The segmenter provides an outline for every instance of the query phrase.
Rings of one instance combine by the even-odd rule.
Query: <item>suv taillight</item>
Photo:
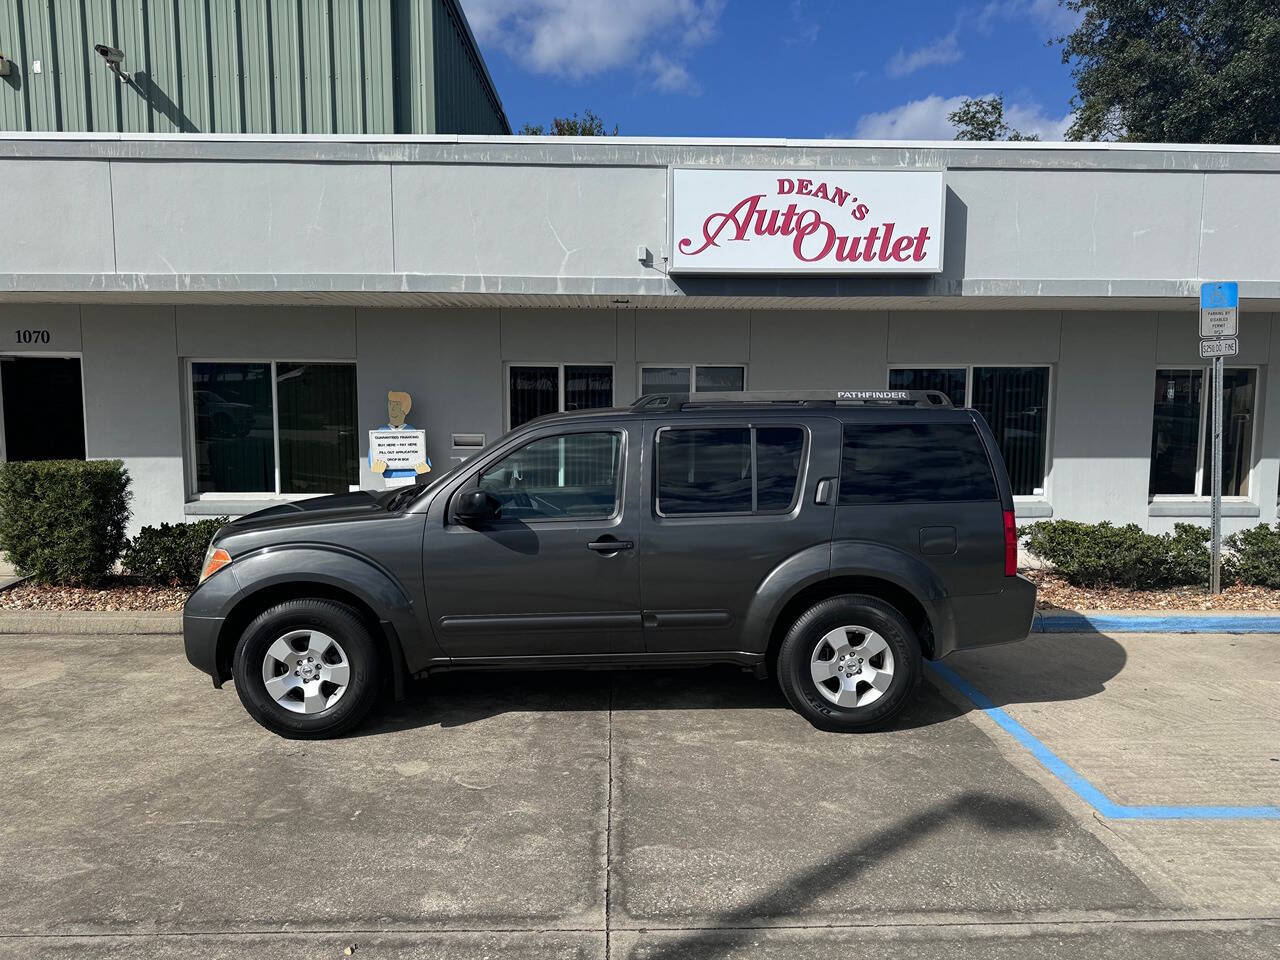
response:
[[[1004,576],[1015,576],[1017,572],[1017,558],[1018,548],[1014,510],[1004,510],[1003,519],[1005,554]]]

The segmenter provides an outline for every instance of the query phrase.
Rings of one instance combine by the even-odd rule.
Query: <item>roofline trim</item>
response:
[[[1267,154],[1280,155],[1280,146],[1237,144],[1173,144],[1055,141],[868,140],[838,139],[746,138],[688,138],[607,136],[548,137],[544,135],[366,134],[129,133],[111,132],[44,132],[2,131],[0,141],[172,142],[325,143],[520,144],[524,143],[617,146],[624,145],[685,147],[714,146],[821,149],[840,148],[863,149],[926,149],[964,151],[989,151],[1140,152]]]

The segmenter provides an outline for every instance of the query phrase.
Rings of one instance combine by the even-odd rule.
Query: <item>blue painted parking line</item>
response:
[[[1115,803],[1019,723],[950,667],[940,662],[930,662],[926,666],[962,694],[1023,746],[1048,770],[1101,815],[1109,819],[1126,820],[1280,820],[1280,807],[1267,805],[1257,806],[1133,805]]]
[[[1062,613],[1036,613],[1031,632],[1048,633],[1096,632],[1103,633],[1218,633],[1243,634],[1280,632],[1280,615],[1243,616],[1235,615],[1114,615],[1066,612]]]

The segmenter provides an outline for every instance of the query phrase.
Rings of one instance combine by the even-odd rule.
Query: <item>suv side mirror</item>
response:
[[[491,494],[484,490],[474,489],[462,493],[458,496],[454,510],[455,517],[464,524],[470,525],[498,519],[501,514],[501,503]]]

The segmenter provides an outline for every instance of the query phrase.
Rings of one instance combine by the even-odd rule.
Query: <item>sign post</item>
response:
[[[1210,589],[1213,594],[1221,593],[1221,526],[1224,357],[1238,355],[1238,286],[1234,281],[1201,284],[1200,334],[1201,338],[1200,353],[1201,358],[1212,358],[1211,429],[1211,556]]]

